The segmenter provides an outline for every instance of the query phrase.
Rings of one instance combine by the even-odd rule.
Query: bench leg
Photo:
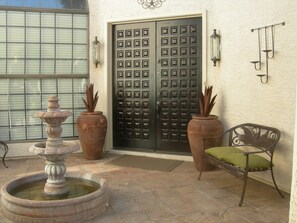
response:
[[[271,173],[272,179],[276,189],[282,198],[284,198],[284,196],[279,189],[277,185],[274,177],[273,169],[271,166]]]
[[[5,167],[8,168],[8,167],[5,163],[5,158],[8,152],[8,147],[4,142],[0,141],[0,144],[3,146],[4,150],[4,154],[2,158],[2,162]]]
[[[247,185],[248,176],[248,172],[246,172],[243,176],[243,187],[241,197],[239,204],[239,205],[241,208],[244,198]]]
[[[200,170],[199,175],[197,180],[200,180],[204,167],[204,165],[202,165],[202,168]]]

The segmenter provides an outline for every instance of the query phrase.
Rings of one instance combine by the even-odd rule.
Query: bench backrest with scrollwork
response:
[[[266,151],[270,156],[273,155],[276,145],[278,142],[280,138],[281,134],[279,130],[275,128],[251,123],[245,123],[233,127],[228,130],[225,134],[229,134],[228,139],[229,146],[253,146],[257,147]]]

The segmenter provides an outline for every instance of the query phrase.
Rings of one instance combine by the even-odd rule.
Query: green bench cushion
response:
[[[231,164],[237,166],[241,168],[246,168],[246,156],[245,156],[243,151],[238,148],[234,147],[227,146],[225,147],[213,147],[205,150],[205,153],[218,159]],[[252,169],[269,169],[270,167],[270,161],[258,155],[253,154],[249,154],[249,168]]]

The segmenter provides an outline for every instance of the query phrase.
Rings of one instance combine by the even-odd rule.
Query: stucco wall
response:
[[[289,222],[292,223],[296,223],[297,221],[297,143],[296,139],[294,143],[293,162],[292,181],[291,188],[291,192],[290,207]],[[297,137],[297,124],[295,121],[295,140]],[[295,119],[297,119],[297,113],[295,116]],[[297,109],[297,103],[296,105],[296,111]]]
[[[90,40],[98,36],[101,46],[101,63],[98,69],[91,63],[91,80],[98,87],[100,95],[99,109],[105,113],[109,121],[109,128],[106,145],[107,150],[112,148],[112,122],[111,109],[112,103],[111,90],[111,44],[110,27],[112,23],[135,20],[154,19],[203,14],[205,24],[203,36],[207,38],[215,27],[222,36],[221,42],[222,46],[222,59],[218,67],[213,67],[208,57],[204,67],[204,82],[214,85],[214,89],[218,94],[217,102],[213,113],[218,114],[226,129],[241,122],[253,122],[278,128],[283,133],[275,155],[275,176],[279,185],[283,190],[290,191],[291,181],[293,143],[294,139],[295,107],[296,95],[295,86],[296,80],[295,55],[297,51],[297,44],[296,40],[297,32],[296,26],[297,16],[297,2],[289,0],[280,1],[270,0],[243,0],[239,1],[231,0],[214,1],[190,0],[185,1],[175,0],[166,0],[161,8],[152,10],[144,9],[134,0],[116,1],[90,0]],[[261,84],[260,79],[256,76],[259,72],[255,71],[250,61],[257,59],[257,34],[250,29],[282,22],[286,22],[285,26],[275,27],[275,45],[276,51],[275,58],[269,61],[270,76],[268,84]],[[255,175],[268,183],[272,180],[269,173]],[[207,45],[209,40],[206,38],[205,47],[208,51]]]
[[[106,151],[112,149],[112,120],[111,45],[111,24],[118,22],[137,20],[172,18],[192,15],[203,16],[204,25],[203,29],[204,45],[204,55],[203,79],[205,83],[214,85],[214,89],[218,94],[217,103],[214,109],[213,113],[218,115],[222,121],[226,129],[236,124],[244,122],[253,122],[276,127],[283,133],[275,155],[275,177],[281,189],[289,192],[291,188],[292,161],[294,140],[296,90],[296,79],[295,56],[297,52],[297,43],[296,39],[297,33],[296,25],[297,17],[297,2],[290,0],[277,1],[273,0],[243,0],[239,1],[231,0],[223,0],[219,1],[211,0],[206,1],[198,0],[166,0],[161,8],[152,10],[144,9],[134,0],[111,0],[107,1],[101,0],[89,0],[90,16],[90,42],[97,36],[101,44],[100,63],[97,69],[90,60],[90,78],[98,90],[100,95],[98,109],[103,111],[108,120],[108,131],[105,147]],[[270,76],[268,84],[261,84],[259,78],[255,75],[260,72],[255,71],[250,61],[257,59],[257,36],[251,29],[285,21],[287,25],[277,27],[275,33],[275,45],[276,51],[275,58],[269,61]],[[222,46],[222,59],[218,66],[214,68],[208,57],[208,37],[215,27],[222,36],[221,42]],[[30,144],[12,144],[9,156],[26,155]],[[254,176],[270,184],[271,178],[268,172]],[[90,59],[92,54],[92,48],[90,48]]]

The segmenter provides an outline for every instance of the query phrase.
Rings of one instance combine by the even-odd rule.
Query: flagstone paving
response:
[[[85,160],[81,154],[72,155],[66,159],[67,171],[73,171],[94,174],[107,180],[109,185],[110,197],[110,202],[106,211],[88,223],[185,223],[287,223],[289,212],[289,194],[285,194],[285,199],[281,198],[274,188],[249,178],[245,200],[242,207],[238,207],[242,185],[240,181],[224,171],[218,170],[204,172],[201,180],[197,182],[197,177],[198,173],[195,169],[193,162],[186,161],[170,172],[151,171],[134,168],[120,167],[107,163],[111,160],[119,156],[118,154],[106,153],[102,159],[94,161]],[[6,160],[9,168],[0,167],[0,186],[4,183],[14,178],[30,173],[43,171],[44,167],[44,160],[39,158],[27,158]],[[11,221],[5,219],[0,211],[0,223],[11,223]]]

